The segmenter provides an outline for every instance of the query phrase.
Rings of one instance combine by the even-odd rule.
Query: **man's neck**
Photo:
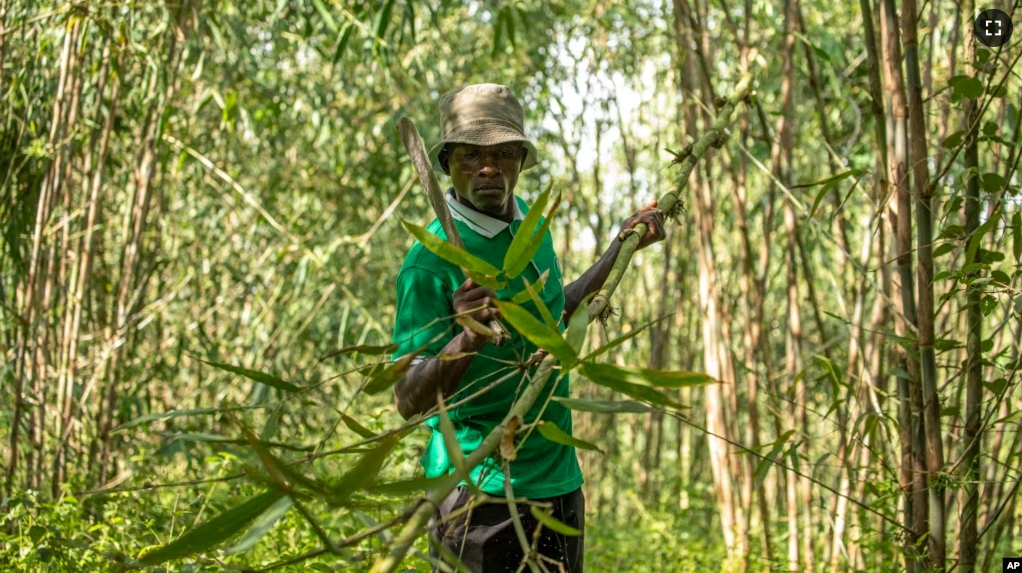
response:
[[[454,195],[456,200],[462,205],[476,212],[510,224],[514,219],[515,214],[514,203],[515,199],[513,194],[504,205],[501,213],[495,213],[481,210],[477,208],[469,201],[465,199],[455,190]]]

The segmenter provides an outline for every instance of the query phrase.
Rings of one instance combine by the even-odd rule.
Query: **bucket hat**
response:
[[[430,149],[429,156],[435,171],[443,172],[438,160],[439,153],[447,143],[462,143],[483,146],[497,145],[509,142],[521,142],[529,151],[522,167],[523,171],[538,164],[538,157],[535,146],[524,134],[524,110],[512,91],[506,85],[488,84],[469,85],[444,95],[440,101],[441,121],[441,141]]]

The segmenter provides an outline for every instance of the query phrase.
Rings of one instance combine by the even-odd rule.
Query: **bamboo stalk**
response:
[[[967,326],[966,333],[966,392],[964,446],[962,462],[965,472],[960,519],[959,564],[962,573],[974,573],[978,556],[978,536],[977,527],[979,503],[978,485],[981,473],[980,446],[983,434],[980,420],[982,400],[982,314],[980,308],[981,291],[971,286],[967,289],[965,309]],[[966,173],[976,173],[967,177],[964,210],[966,237],[973,237],[980,225],[980,213],[982,209],[979,190],[978,143],[976,137],[970,137],[964,152],[964,165]],[[979,109],[975,100],[967,99],[963,111],[965,129],[979,121]],[[974,34],[965,34],[965,62],[974,62],[976,54],[976,40]],[[974,0],[965,0],[961,14],[967,21],[971,21],[975,9]],[[966,253],[966,265],[979,261],[979,249]]]

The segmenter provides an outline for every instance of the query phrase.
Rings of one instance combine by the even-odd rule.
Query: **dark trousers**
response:
[[[429,524],[430,542],[430,555],[441,561],[440,551],[435,546],[439,543],[462,562],[473,573],[514,573],[523,559],[522,547],[515,531],[508,505],[500,498],[476,504],[469,510],[458,511],[471,503],[473,497],[467,487],[462,486],[455,489],[441,504]],[[537,541],[533,538],[538,522],[532,515],[529,504],[519,503],[516,508],[529,543],[544,558],[537,558],[545,570],[554,573],[583,573],[584,535],[568,536],[557,533],[544,526]],[[552,504],[554,518],[563,523],[584,532],[584,498],[581,489],[561,496],[532,501]]]

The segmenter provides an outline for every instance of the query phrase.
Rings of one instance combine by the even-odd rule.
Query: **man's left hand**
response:
[[[644,207],[623,222],[619,236],[622,240],[628,235],[629,231],[641,223],[645,224],[647,228],[645,235],[641,237],[637,249],[642,249],[654,243],[664,240],[666,236],[664,228],[664,212],[658,208],[655,200],[648,205]]]

